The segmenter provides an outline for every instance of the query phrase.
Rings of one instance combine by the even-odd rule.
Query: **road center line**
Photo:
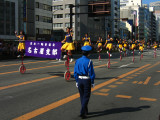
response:
[[[148,84],[151,78],[152,77],[148,77],[144,83],[142,84],[147,85]]]
[[[14,87],[21,86],[21,85],[25,85],[33,83],[42,81],[54,78],[58,77],[60,76],[50,76],[52,77],[47,77],[33,80],[25,82],[14,84],[6,86],[0,87],[0,90],[2,90]],[[106,64],[104,64],[102,65],[93,67],[95,68],[99,68],[103,66],[106,66]],[[113,62],[115,63],[111,63],[114,64],[118,62]],[[71,72],[72,75],[74,72]],[[63,65],[64,65],[64,64],[63,63]]]
[[[157,101],[157,99],[151,98],[149,98],[141,97],[140,100],[147,101]]]
[[[60,66],[65,64],[57,64],[59,65],[55,65],[42,67],[35,68],[27,69],[27,71],[40,69],[53,67],[56,66]],[[0,73],[0,75],[8,74],[20,72],[18,71],[10,71],[12,72],[8,72]]]
[[[116,95],[115,97],[119,98],[123,98],[130,99],[132,98],[132,96],[120,95]]]
[[[40,63],[45,62],[54,61],[56,60],[46,60],[44,61],[39,61],[33,62],[29,62],[23,63],[26,65],[27,64]],[[4,67],[11,66],[20,65],[22,63],[17,63],[19,64],[13,64],[5,65],[1,65],[0,67]]]
[[[35,110],[31,112],[25,114],[21,116],[14,119],[12,120],[28,120],[44,113],[50,110],[54,109],[58,107],[74,100],[78,98],[79,98],[79,93],[77,93],[75,94],[63,99],[48,105]],[[136,72],[137,71],[138,71],[150,65],[151,64],[147,64],[143,66],[133,70],[127,73],[121,75],[116,78],[114,78],[112,79],[97,85],[96,85],[94,89],[92,89],[92,92],[98,89],[103,87],[104,86],[108,85],[114,82],[119,80],[120,79],[125,77]]]
[[[102,93],[96,92],[92,94],[96,95],[107,96],[110,94],[108,93]]]

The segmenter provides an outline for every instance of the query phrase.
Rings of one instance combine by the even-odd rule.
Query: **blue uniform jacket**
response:
[[[95,75],[92,61],[88,58],[85,56],[83,56],[77,60],[76,61],[74,69],[74,76],[77,83],[78,81],[78,76],[83,76],[81,75],[85,76],[89,76],[91,80],[91,84],[94,84]]]

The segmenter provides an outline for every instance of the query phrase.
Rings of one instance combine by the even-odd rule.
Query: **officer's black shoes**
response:
[[[86,119],[88,117],[85,115],[80,115],[80,116],[82,119]]]

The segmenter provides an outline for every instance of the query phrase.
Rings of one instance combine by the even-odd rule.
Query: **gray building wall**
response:
[[[113,38],[119,38],[120,36],[120,31],[119,33],[120,27],[120,1],[118,0],[111,0],[111,16],[107,16],[106,18],[106,22],[104,23],[106,23],[105,27],[106,25],[107,34],[108,34]]]
[[[14,32],[16,30],[18,30],[18,1],[16,0],[1,0],[0,3],[0,39],[5,40],[17,39],[16,38]]]
[[[160,41],[160,1],[156,1],[158,2],[152,2],[150,3],[150,7],[153,7],[154,9],[154,13],[156,17],[156,27],[157,25],[156,31],[157,41]]]
[[[73,15],[73,29],[74,35],[73,40],[82,40],[82,37],[84,37],[85,33],[88,33],[91,38],[92,41],[96,41],[98,38],[98,36],[105,38],[105,21],[104,17],[88,17],[88,14],[78,14],[81,13],[88,13],[88,6],[82,6],[80,7],[74,7],[73,9],[73,13],[76,13],[76,15]],[[63,0],[61,1],[53,1],[53,6],[61,6],[63,10],[59,9],[57,10],[53,10],[53,16],[59,14],[63,14],[63,17],[61,18],[53,18],[53,24],[57,24],[60,23],[62,24],[60,28],[56,27],[53,26],[53,30],[55,34],[55,36],[59,41],[64,39],[64,32],[66,31],[66,27],[67,27],[65,24],[70,22],[69,16],[68,18],[65,18],[65,14],[69,14],[70,13],[69,9],[65,9],[65,7],[67,4],[80,5],[88,5],[88,0]],[[63,34],[63,38],[62,36]]]

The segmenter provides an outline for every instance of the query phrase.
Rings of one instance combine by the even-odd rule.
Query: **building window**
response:
[[[53,16],[55,17],[53,18],[63,18],[63,14],[57,14]]]
[[[52,11],[52,7],[48,5],[43,4],[43,10]]]
[[[69,8],[70,5],[68,3],[66,6],[65,4],[65,9],[69,9],[70,7]]]
[[[36,21],[39,21],[39,15],[36,15]]]
[[[36,28],[36,34],[39,34],[39,28]]]
[[[39,8],[39,2],[36,2],[36,8]]]
[[[55,2],[60,1],[64,1],[62,0],[52,0]]]
[[[70,23],[65,23],[65,25],[66,29],[68,27],[70,27]]]
[[[59,6],[53,6],[53,10],[62,10],[63,8],[63,6],[61,5],[57,5]]]
[[[122,7],[126,6],[126,4],[121,4],[120,7]]]
[[[43,16],[43,22],[50,23],[52,23],[52,18]]]
[[[63,27],[63,23],[54,23],[53,26],[55,28],[62,28]]]
[[[66,27],[70,27],[70,23],[65,23],[65,27],[68,28]],[[74,23],[72,23],[72,27],[74,27]]]
[[[70,14],[65,14],[65,18],[70,18]]]
[[[51,30],[47,29],[43,29],[43,34],[51,34]]]

